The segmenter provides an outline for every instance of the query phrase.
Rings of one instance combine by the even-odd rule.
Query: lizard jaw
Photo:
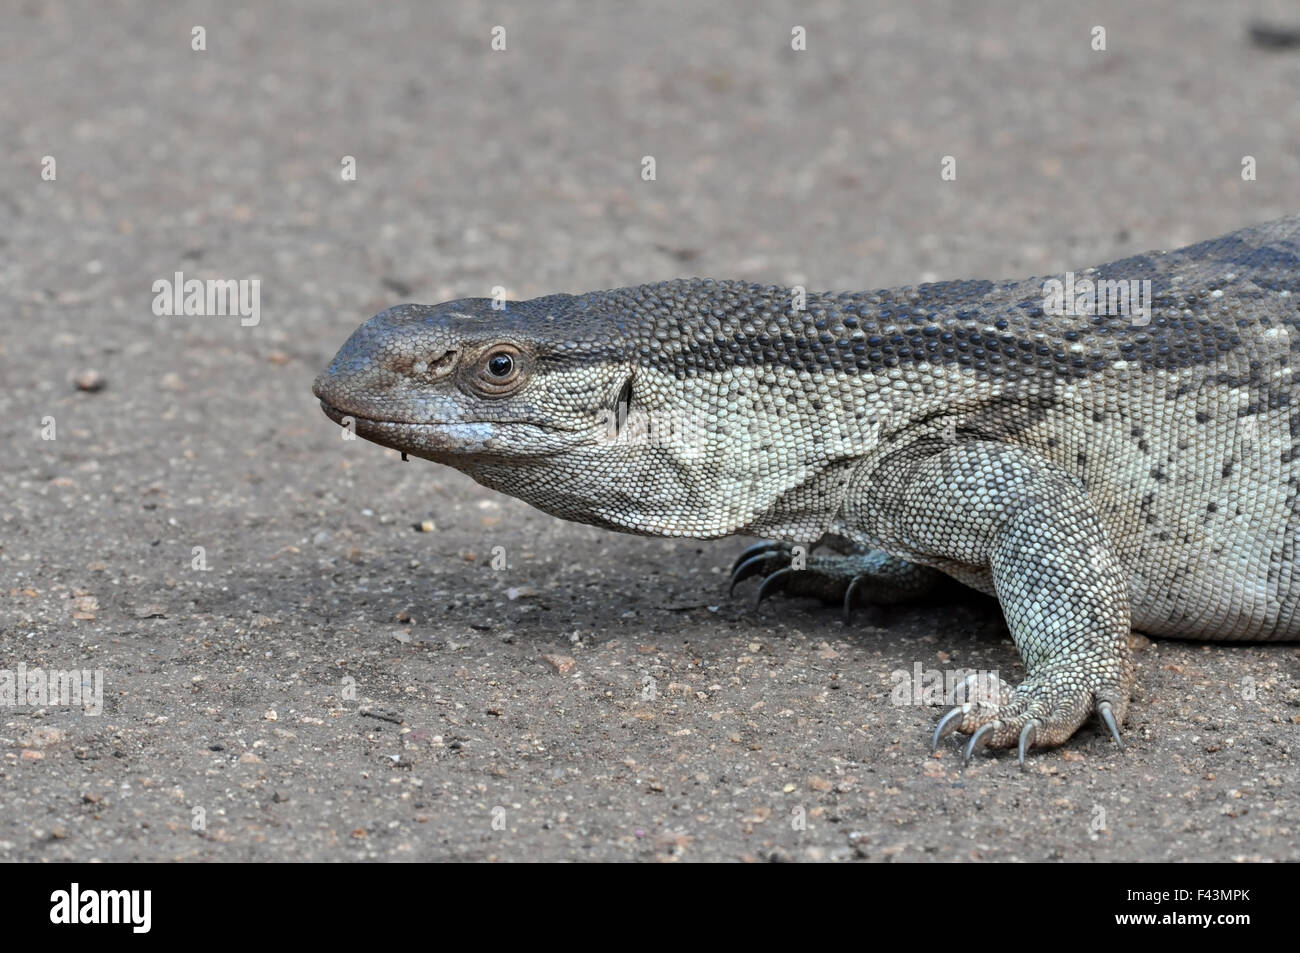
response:
[[[321,409],[330,419],[368,441],[411,455],[441,462],[457,457],[490,452],[499,438],[490,424],[473,422],[459,423],[416,422],[381,420],[348,412],[321,400]]]
[[[322,410],[330,419],[364,439],[399,452],[455,467],[467,471],[479,461],[509,456],[517,450],[521,428],[527,428],[533,436],[551,432],[534,424],[518,421],[420,421],[379,419],[355,413],[320,400]]]

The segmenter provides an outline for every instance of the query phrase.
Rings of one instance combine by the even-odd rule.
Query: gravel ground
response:
[[[1247,34],[1253,18],[1294,25],[1294,7],[1210,2],[1046,4],[760,4],[366,4],[303,1],[234,9],[232,4],[17,3],[0,30],[0,306],[0,668],[83,670],[102,690],[102,712],[54,702],[0,707],[0,860],[1299,860],[1300,647],[1139,641],[1139,678],[1123,753],[1093,727],[1019,771],[1005,752],[961,770],[953,747],[925,754],[939,708],[891,703],[892,673],[977,667],[1017,678],[1018,662],[994,603],[977,598],[862,613],[852,628],[813,602],[727,598],[723,571],[742,543],[645,540],[559,522],[440,468],[341,437],[311,398],[311,380],[357,323],[390,304],[488,294],[497,285],[520,297],[699,274],[845,290],[949,277],[1013,277],[1079,267],[1300,211],[1300,49],[1264,49]],[[155,281],[259,278],[260,320],[155,314]],[[791,50],[792,26],[806,27],[807,51]],[[940,180],[942,157],[956,157],[956,181]],[[1256,157],[1257,179],[1242,181],[1242,156]]]

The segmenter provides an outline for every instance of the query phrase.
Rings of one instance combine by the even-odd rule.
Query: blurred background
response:
[[[700,274],[853,289],[913,282],[928,276],[1022,276],[1139,248],[1171,246],[1300,209],[1300,48],[1252,41],[1252,24],[1300,31],[1300,8],[1292,3],[688,3],[312,3],[218,4],[16,3],[0,34],[7,267],[3,292],[20,306],[43,287],[124,293],[134,282],[188,260],[191,270],[260,275],[281,316],[374,310],[389,300],[473,296],[498,283],[527,296]],[[58,182],[41,187],[38,160],[48,153],[58,160]],[[75,273],[86,256],[104,265],[92,282]],[[342,156],[356,157],[356,181],[341,181]],[[1257,157],[1257,179],[1242,182],[1241,159]],[[940,180],[942,157],[955,158],[956,180]],[[642,181],[643,156],[656,159],[656,181]],[[804,27],[806,51],[791,50],[793,27]],[[191,49],[194,26],[206,30],[206,51]],[[491,48],[497,26],[507,49]]]

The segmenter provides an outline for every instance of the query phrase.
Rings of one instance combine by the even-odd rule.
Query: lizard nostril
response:
[[[390,364],[391,369],[400,374],[429,379],[435,379],[448,374],[456,362],[458,351],[448,350],[430,357],[416,357],[404,355],[393,359]]]
[[[429,371],[434,374],[440,375],[447,372],[455,362],[457,357],[458,352],[454,350],[449,350],[433,360],[428,362],[429,366]]]

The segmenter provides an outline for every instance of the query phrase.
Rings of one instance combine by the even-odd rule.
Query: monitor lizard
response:
[[[1027,749],[1060,745],[1095,713],[1119,743],[1134,677],[1129,632],[1209,640],[1286,640],[1299,638],[1300,417],[1291,362],[1300,339],[1300,217],[1291,217],[1165,253],[1140,254],[1076,274],[1018,281],[961,280],[855,293],[821,293],[733,281],[691,279],[517,302],[480,298],[389,308],[358,327],[313,386],[325,414],[375,443],[447,465],[555,516],[636,534],[704,538],[743,534],[773,538],[741,555],[732,580],[767,572],[759,597],[779,589],[854,603],[916,597],[945,575],[997,598],[1027,673],[1022,683],[959,696],[934,731],[933,746],[953,732],[968,735],[962,761],[983,747]],[[839,551],[791,559],[791,543],[845,540]]]

